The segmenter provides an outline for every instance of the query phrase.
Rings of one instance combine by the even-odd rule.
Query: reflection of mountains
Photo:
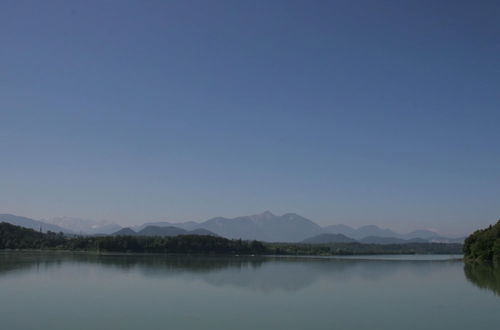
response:
[[[412,261],[346,260],[322,258],[264,257],[214,257],[142,255],[141,256],[127,255],[51,254],[35,253],[31,254],[21,253],[0,253],[0,279],[14,272],[42,272],[59,267],[63,269],[65,265],[76,264],[92,267],[99,267],[108,272],[133,272],[156,279],[177,277],[186,280],[200,280],[213,286],[233,286],[262,291],[280,290],[289,291],[299,290],[319,281],[325,281],[342,283],[356,277],[374,281],[385,278],[402,271],[411,273],[415,276],[423,277],[434,271],[445,263],[456,263],[452,261]]]
[[[481,288],[486,289],[493,291],[496,295],[500,295],[500,267],[498,266],[494,267],[489,264],[484,264],[466,263],[464,266],[464,272],[467,279],[471,282],[477,286]]]

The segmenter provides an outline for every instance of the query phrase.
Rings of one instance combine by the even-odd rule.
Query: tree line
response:
[[[462,244],[426,243],[394,244],[385,245],[375,244],[347,243],[317,244],[287,243],[265,243],[257,241],[246,241],[239,239],[228,239],[220,237],[199,235],[180,235],[171,237],[157,236],[66,236],[61,233],[48,232],[44,233],[6,223],[0,223],[0,249],[13,249],[60,250],[106,252],[162,253],[215,254],[250,255],[343,255],[368,254],[457,254],[462,252]]]
[[[6,223],[0,223],[0,249],[43,249],[81,251],[114,252],[135,252],[158,253],[205,253],[228,254],[263,254],[268,252],[263,243],[256,241],[231,240],[219,237],[198,235],[182,235],[171,237],[164,237],[156,236],[152,237],[140,236],[76,236],[70,237],[63,234],[50,232],[44,233]]]

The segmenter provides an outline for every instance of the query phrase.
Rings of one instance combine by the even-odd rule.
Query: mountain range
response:
[[[196,230],[205,230],[204,234],[211,234],[233,239],[254,240],[273,242],[301,242],[315,237],[319,235],[330,234],[342,235],[349,239],[368,243],[373,242],[377,244],[389,244],[410,241],[417,239],[429,242],[438,242],[459,243],[463,242],[463,238],[450,238],[429,230],[419,230],[404,234],[400,234],[388,229],[384,229],[374,225],[363,226],[356,229],[344,224],[339,224],[322,227],[310,220],[297,214],[289,213],[282,215],[276,215],[267,211],[259,214],[234,218],[216,217],[200,222],[193,221],[180,223],[170,222],[149,222],[142,225],[132,227],[125,230],[131,234],[137,234],[148,228],[157,232],[165,230],[166,234],[176,231],[186,234],[197,234]],[[46,222],[8,214],[0,214],[0,222],[7,222],[29,228],[45,231],[49,230],[59,232],[90,235],[103,234],[107,235],[112,234],[116,235],[123,227],[109,222],[88,220],[76,218],[63,217],[50,219]],[[317,240],[324,240],[329,236],[322,236]],[[172,227],[169,229],[158,229]]]
[[[38,231],[47,232],[47,231],[58,232],[62,232],[68,234],[74,233],[72,231],[57,225],[51,224],[41,221],[25,217],[9,214],[0,214],[0,222],[4,222]]]
[[[431,241],[424,239],[420,238],[404,239],[393,237],[386,237],[370,236],[357,240],[348,237],[342,234],[334,234],[328,233],[326,234],[321,234],[304,240],[300,243],[313,244],[320,244],[343,243],[351,243],[374,244],[384,245],[391,244],[397,244],[420,243],[428,243]],[[452,243],[451,241],[448,243]]]
[[[168,237],[182,235],[197,235],[220,236],[210,231],[205,229],[186,230],[178,227],[170,226],[163,227],[159,226],[147,226],[139,231],[135,231],[130,228],[123,228],[116,232],[111,235],[116,236],[161,236]]]
[[[78,218],[72,217],[55,217],[48,219],[41,220],[50,224],[56,225],[63,228],[76,234],[86,234],[90,235],[97,234],[110,234],[122,228],[122,226],[112,223],[108,221],[98,221],[87,219]]]
[[[356,240],[348,237],[342,234],[323,233],[325,234],[320,234],[316,236],[308,238],[302,241],[301,243],[312,244],[318,244],[339,243],[352,243],[359,242]]]

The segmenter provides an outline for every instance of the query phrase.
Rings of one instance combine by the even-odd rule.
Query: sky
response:
[[[216,216],[234,217],[270,210],[277,214],[295,212],[323,225],[342,223],[354,226],[373,224],[402,231],[428,227],[449,234],[462,234],[495,222],[500,216],[500,9],[499,1],[277,1],[0,1],[0,212],[37,218],[71,216],[133,224],[156,220],[182,221],[203,220]]]

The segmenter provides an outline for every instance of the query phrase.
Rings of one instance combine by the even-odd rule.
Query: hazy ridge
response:
[[[438,233],[426,230],[419,230],[404,234],[398,233],[390,229],[384,229],[374,225],[363,226],[356,229],[344,224],[339,224],[322,227],[310,220],[297,214],[287,213],[279,216],[268,211],[258,214],[233,218],[217,217],[199,222],[186,222],[182,223],[168,222],[150,222],[129,228],[125,228],[113,223],[66,217],[55,218],[43,221],[7,214],[0,214],[0,222],[5,222],[37,230],[60,232],[72,234],[94,235],[98,234],[111,235],[150,235],[167,236],[187,234],[220,236],[233,239],[256,240],[268,242],[309,242],[307,243],[356,241],[369,244],[392,244],[423,242],[462,243],[465,238],[455,238],[445,237]]]

